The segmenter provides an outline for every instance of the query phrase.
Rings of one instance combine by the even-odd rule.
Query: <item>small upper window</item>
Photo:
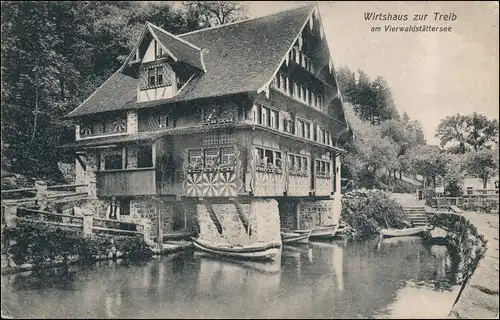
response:
[[[156,69],[149,69],[148,72],[148,85],[151,86],[156,86],[156,78],[157,76]]]

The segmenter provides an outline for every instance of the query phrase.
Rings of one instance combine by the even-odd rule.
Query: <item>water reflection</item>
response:
[[[455,290],[452,264],[446,247],[423,246],[420,239],[409,237],[357,242],[314,242],[307,245],[283,247],[281,259],[268,263],[222,258],[203,253],[188,251],[156,259],[144,264],[104,263],[50,276],[31,275],[2,277],[2,306],[10,306],[9,311],[14,317],[98,318],[295,318],[412,317],[421,317],[418,309],[404,308],[410,298],[421,303],[435,303]],[[432,296],[434,301],[424,301],[427,296]]]

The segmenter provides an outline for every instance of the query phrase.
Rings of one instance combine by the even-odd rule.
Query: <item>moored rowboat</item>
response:
[[[299,232],[287,232],[285,231],[281,232],[282,243],[292,244],[293,243],[301,243],[305,244],[309,242],[309,238],[311,233],[311,230],[310,230],[306,232],[297,233]]]
[[[191,238],[196,249],[203,251],[228,257],[248,259],[271,260],[280,252],[281,244],[279,243],[260,243],[245,245],[239,245],[219,242],[200,239],[195,238]]]
[[[339,227],[338,223],[335,225],[328,225],[316,227],[310,230],[294,230],[291,232],[298,233],[303,233],[311,231],[311,233],[309,238],[312,240],[320,240],[324,239],[326,240],[334,238],[335,234],[336,234]]]
[[[383,229],[379,230],[380,235],[384,237],[396,237],[409,236],[416,235],[423,232],[430,230],[431,229],[427,226],[421,226],[417,227],[400,229]]]

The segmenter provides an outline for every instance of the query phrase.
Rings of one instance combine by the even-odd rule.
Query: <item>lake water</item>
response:
[[[456,267],[444,246],[424,246],[419,238],[410,237],[358,242],[315,243],[295,247],[284,246],[280,262],[264,263],[226,260],[192,251],[187,251],[157,258],[143,264],[126,265],[109,262],[46,274],[42,277],[33,274],[2,276],[2,309],[14,318],[244,318],[446,318],[460,288],[454,283]]]

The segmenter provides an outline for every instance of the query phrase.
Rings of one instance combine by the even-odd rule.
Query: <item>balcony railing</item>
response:
[[[97,172],[97,190],[98,196],[131,196],[152,195],[156,195],[155,168],[132,168],[134,169],[111,170]]]

